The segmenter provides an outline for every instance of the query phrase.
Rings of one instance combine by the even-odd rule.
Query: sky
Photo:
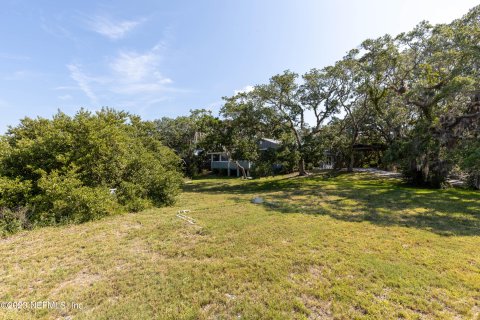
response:
[[[148,120],[189,114],[189,109],[204,108],[217,113],[222,104],[222,97],[228,96],[257,84],[266,83],[270,77],[289,69],[301,74],[313,68],[321,68],[332,64],[366,39],[409,31],[422,20],[438,23],[447,23],[466,14],[479,1],[461,0],[257,0],[179,0],[175,1],[157,0],[116,1],[98,0],[66,1],[55,0],[3,0],[0,5],[0,134],[6,132],[9,126],[17,126],[21,117],[50,117],[60,110],[73,116],[81,107],[93,111],[105,106],[128,111]]]

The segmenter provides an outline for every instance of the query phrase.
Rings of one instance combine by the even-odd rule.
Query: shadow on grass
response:
[[[332,175],[322,174],[311,177],[287,177],[272,179],[262,179],[249,181],[215,180],[205,181],[186,187],[186,192],[200,192],[225,194],[229,198],[245,204],[245,195],[250,196],[259,195],[266,199],[264,206],[270,210],[283,213],[299,213],[315,215],[326,215],[339,220],[351,222],[361,222],[365,221],[382,226],[400,226],[416,228],[427,230],[443,236],[480,236],[480,192],[458,189],[437,190],[409,187],[403,184],[397,179],[388,179],[367,174],[353,174],[341,173]]]

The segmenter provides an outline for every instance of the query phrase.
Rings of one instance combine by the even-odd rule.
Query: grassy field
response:
[[[305,178],[286,176],[259,180],[215,179],[196,180],[187,185],[176,206],[139,213],[116,216],[80,225],[40,229],[21,233],[0,241],[0,301],[43,301],[66,302],[66,307],[52,308],[0,309],[0,316],[9,319],[45,318],[60,319],[335,319],[474,319],[480,316],[480,192],[456,189],[436,190],[408,188],[395,179],[378,179],[368,174],[321,175]],[[177,210],[192,210],[187,215],[196,221],[194,225],[176,217]],[[267,200],[264,204],[253,204],[249,201],[257,195]]]

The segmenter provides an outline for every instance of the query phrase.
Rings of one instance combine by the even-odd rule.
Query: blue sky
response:
[[[320,68],[333,63],[365,39],[409,30],[422,20],[438,23],[448,22],[463,15],[479,2],[467,0],[389,0],[348,0],[326,1],[316,0],[172,1],[151,0],[119,1],[2,0],[0,18],[0,132],[5,132],[9,125],[17,125],[20,118],[37,116],[50,117],[59,109],[71,115],[81,107],[94,111],[104,106],[126,110],[148,119],[188,114],[191,108],[206,108],[218,112],[223,97],[250,86],[266,82],[273,75],[288,69],[301,73],[315,67]]]

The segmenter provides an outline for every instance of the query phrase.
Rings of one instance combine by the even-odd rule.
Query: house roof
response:
[[[261,138],[260,140],[266,141],[271,143],[278,144],[280,145],[281,143],[281,141],[273,139],[265,138]]]
[[[277,145],[278,146],[282,145],[281,144],[281,141],[273,139],[267,138],[260,138],[260,141],[262,141]],[[218,154],[223,155],[227,153],[223,151],[218,151],[216,152],[208,152],[207,154],[209,155],[214,154]],[[259,150],[266,150],[269,148],[261,148]]]

